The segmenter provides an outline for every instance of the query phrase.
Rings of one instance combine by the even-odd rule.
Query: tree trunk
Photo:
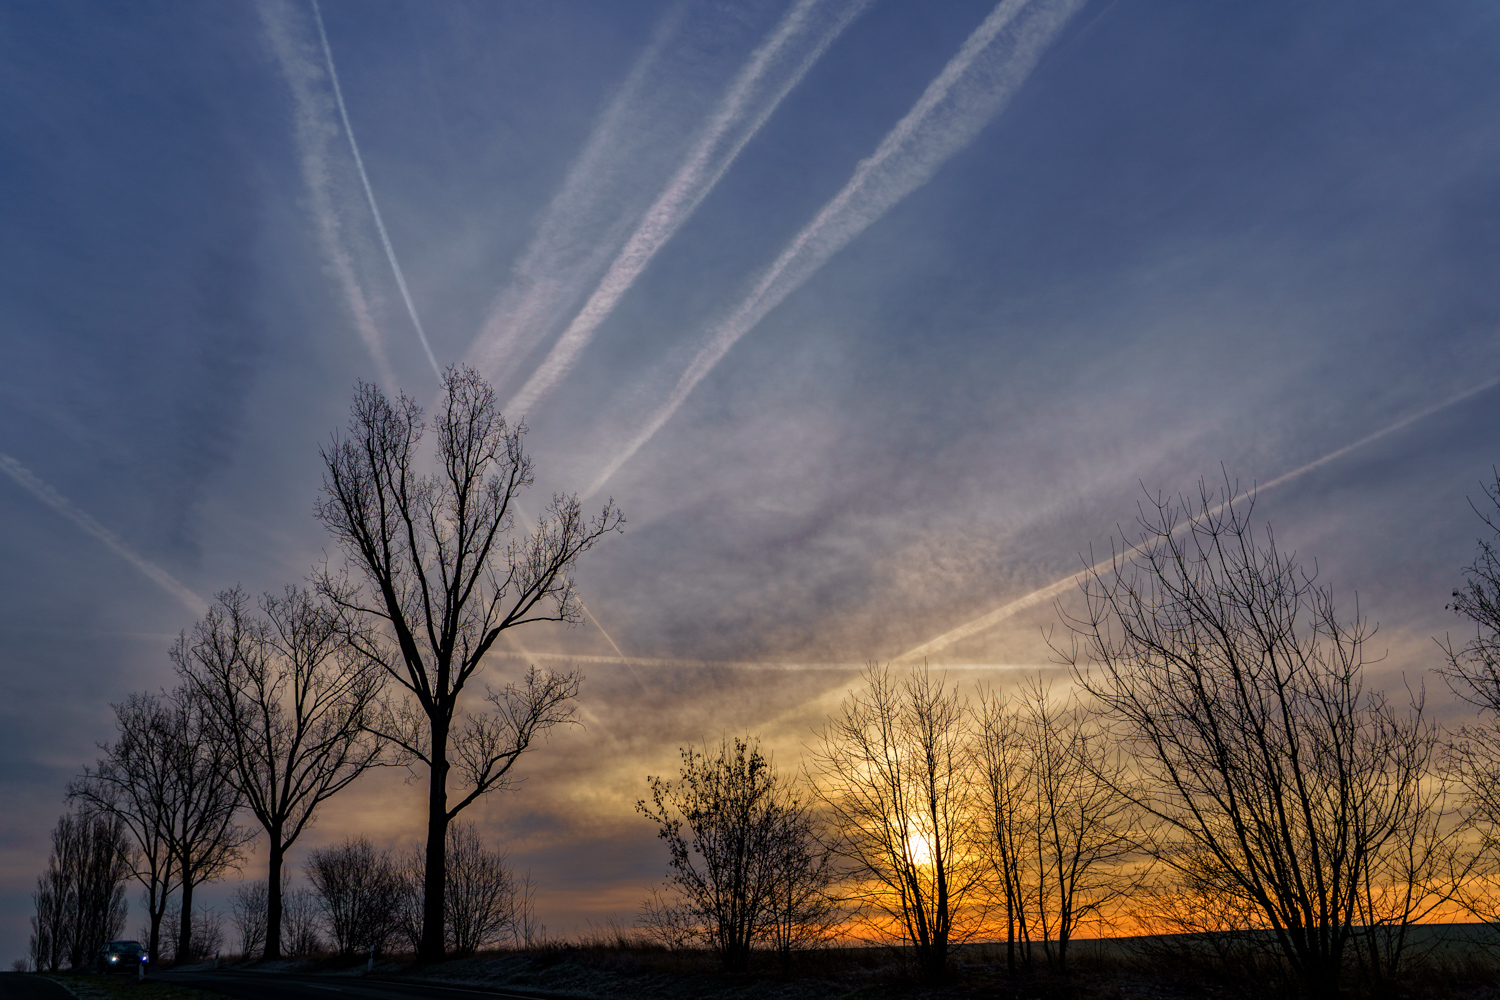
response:
[[[446,800],[446,775],[448,768],[446,756],[448,734],[445,726],[435,720],[432,727],[428,833],[426,847],[422,936],[417,958],[423,962],[441,961],[445,955],[444,901],[446,881],[446,831],[448,823]]]
[[[192,927],[191,912],[193,885],[190,879],[183,878],[178,940],[174,957],[174,966],[190,961],[191,957],[191,947]]]
[[[162,914],[153,903],[148,901],[149,929],[148,954],[149,960],[154,963],[158,958],[160,939],[160,926]]]
[[[263,948],[263,960],[278,960],[281,956],[282,893],[281,884],[285,848],[281,841],[280,829],[270,831],[265,942]]]

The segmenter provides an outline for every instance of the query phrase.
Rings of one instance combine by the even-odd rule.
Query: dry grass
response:
[[[223,1000],[221,995],[150,980],[137,980],[134,976],[69,973],[54,973],[46,976],[61,984],[81,1000],[117,1000],[122,997],[134,1000]]]

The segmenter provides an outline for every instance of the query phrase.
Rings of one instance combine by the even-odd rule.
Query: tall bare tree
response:
[[[1289,970],[1309,995],[1334,995],[1359,915],[1361,880],[1401,827],[1403,802],[1422,778],[1427,732],[1418,704],[1402,711],[1362,685],[1363,645],[1370,631],[1358,615],[1346,623],[1336,615],[1332,594],[1277,547],[1269,529],[1259,535],[1249,521],[1254,500],[1236,500],[1228,483],[1222,497],[1201,483],[1196,498],[1156,501],[1142,508],[1140,543],[1115,559],[1111,571],[1091,573],[1082,586],[1082,617],[1069,617],[1075,645],[1058,651],[1074,665],[1078,681],[1100,702],[1145,780],[1134,802],[1157,820],[1154,857],[1198,888],[1242,902],[1273,938]]]
[[[1074,695],[1060,700],[1036,678],[1007,700],[992,691],[982,691],[977,712],[976,748],[981,778],[982,815],[1007,921],[1008,961],[1014,969],[1017,952],[1028,969],[1038,947],[1049,966],[1065,970],[1069,944],[1085,922],[1128,894],[1139,878],[1129,865],[1139,840],[1134,806],[1121,790],[1129,785],[1127,762],[1107,746],[1105,737]]]
[[[446,832],[449,822],[481,795],[510,784],[512,767],[540,734],[569,719],[581,679],[577,673],[554,675],[532,669],[521,683],[487,691],[488,709],[472,705],[466,689],[503,631],[537,621],[583,622],[571,571],[578,557],[624,521],[611,501],[590,521],[576,498],[557,495],[529,534],[515,532],[515,498],[534,481],[531,463],[522,450],[523,426],[509,427],[497,407],[493,389],[470,369],[450,370],[444,376],[445,402],[434,420],[436,473],[422,473],[420,445],[427,426],[419,405],[402,394],[394,403],[375,385],[358,386],[347,432],[322,451],[326,472],[317,514],[343,548],[348,573],[324,572],[319,591],[365,625],[351,632],[352,642],[403,687],[407,696],[391,710],[380,732],[428,769],[428,811],[421,959],[436,960],[444,953],[443,904]],[[450,803],[450,781],[459,782]]]
[[[977,806],[967,706],[955,688],[936,678],[924,667],[898,682],[887,669],[872,667],[865,674],[865,688],[850,695],[823,731],[812,753],[816,786],[841,836],[842,847],[855,863],[853,896],[877,919],[914,950],[920,976],[931,984],[946,978],[950,947],[977,932],[983,915],[981,893],[988,871],[983,852],[974,835]]]
[[[176,667],[207,709],[207,719],[228,752],[228,776],[268,837],[264,957],[280,958],[283,866],[286,852],[313,821],[318,807],[380,761],[381,745],[367,730],[386,674],[347,642],[348,622],[336,608],[307,591],[289,586],[282,596],[263,595],[257,616],[239,589],[222,592],[206,616],[194,626],[189,641],[173,650]]]
[[[33,896],[35,907],[31,952],[37,970],[55,971],[65,959],[74,971],[87,969],[96,951],[122,931],[126,917],[125,884],[133,872],[132,849],[124,824],[117,816],[94,812],[62,815],[54,828],[48,865]]]

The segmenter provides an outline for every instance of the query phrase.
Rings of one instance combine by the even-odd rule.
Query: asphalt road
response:
[[[63,987],[49,979],[39,976],[14,973],[0,973],[0,1000],[73,1000],[72,995]]]
[[[338,1000],[340,994],[347,1000],[402,1000],[406,998],[447,998],[451,1000],[484,997],[517,1000],[536,1000],[532,995],[476,988],[375,980],[349,977],[303,976],[266,973],[211,971],[153,972],[151,979],[212,991],[241,1000]],[[53,994],[16,994],[18,1000],[59,1000]],[[10,1000],[10,994],[0,992],[0,1000]]]

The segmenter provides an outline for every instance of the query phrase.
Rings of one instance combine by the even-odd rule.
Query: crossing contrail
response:
[[[379,329],[374,320],[369,300],[356,273],[356,266],[345,239],[344,224],[335,205],[331,146],[336,140],[335,107],[323,85],[324,70],[320,66],[314,48],[294,25],[300,15],[288,0],[261,0],[259,8],[263,25],[273,53],[290,88],[294,110],[294,133],[299,153],[300,166],[309,194],[310,208],[323,253],[341,289],[359,335],[372,358],[382,383],[391,388],[396,382]]]
[[[140,555],[115,534],[79,508],[14,458],[0,452],[0,468],[13,480],[49,507],[101,542],[174,597],[195,615],[201,617],[209,611],[207,603],[164,569]]]
[[[904,653],[891,662],[912,662],[929,656],[953,644],[985,631],[1023,611],[1042,605],[1077,587],[1084,580],[1111,570],[1117,561],[1113,556],[999,607]],[[1352,452],[1500,384],[1497,376],[1414,413],[1354,442],[1239,494],[1227,503],[1236,503],[1250,495],[1279,487],[1328,464]],[[1138,546],[1128,549],[1120,558],[1127,558],[1138,550]],[[1222,510],[1226,504],[1222,503],[1214,510]]]
[[[342,125],[376,226],[388,261],[409,316],[434,373],[441,379],[442,374],[416,310],[403,273],[395,254],[374,195],[350,122],[320,10],[318,0],[310,0],[328,74]]]
[[[534,373],[504,408],[509,413],[526,413],[568,374],[596,331],[662,247],[688,219],[783,100],[849,24],[868,6],[870,0],[798,0],[741,69],[678,169],[611,264],[603,279]]]
[[[680,0],[658,24],[649,44],[634,63],[542,217],[538,231],[514,271],[513,278],[500,293],[463,361],[497,382],[511,366],[534,348],[578,299],[589,284],[606,266],[628,231],[629,218],[620,213],[633,202],[624,167],[648,158],[650,140],[656,135],[644,110],[659,103],[650,99],[657,76],[663,75],[664,49],[677,35],[690,8],[686,0]]]
[[[869,158],[861,162],[846,185],[790,243],[749,294],[710,334],[663,404],[621,452],[612,459],[585,494],[592,495],[659,430],[736,341],[756,325],[835,254],[903,198],[927,182],[944,162],[968,144],[1011,98],[1036,65],[1044,50],[1085,0],[1001,0]]]

